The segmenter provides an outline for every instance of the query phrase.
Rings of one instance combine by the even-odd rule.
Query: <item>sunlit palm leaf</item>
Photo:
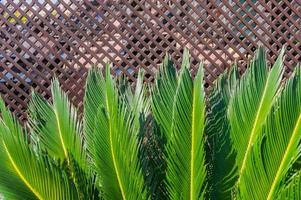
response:
[[[74,186],[68,179],[65,173],[52,161],[46,156],[41,155],[39,149],[33,150],[26,139],[26,134],[23,134],[20,127],[12,117],[8,113],[5,109],[2,101],[0,99],[0,109],[1,113],[0,130],[0,192],[7,199],[77,199],[76,190]]]
[[[227,110],[229,102],[238,80],[238,72],[236,66],[234,66],[229,73],[227,72],[221,75],[217,81],[215,86],[208,97],[208,108],[206,126],[205,132],[208,137],[207,158],[209,164],[208,169],[208,181],[209,179],[208,194],[211,199],[232,199],[231,191],[237,179],[237,168],[235,168],[235,157],[236,155],[233,149],[230,134],[229,122],[227,118]]]
[[[87,140],[88,143],[93,141],[93,144],[88,144],[89,151],[97,173],[99,174],[101,181],[101,185],[106,199],[146,199],[146,195],[143,178],[139,164],[138,155],[138,140],[137,135],[139,130],[133,123],[133,114],[130,112],[131,110],[123,99],[120,97],[113,80],[110,75],[109,66],[106,66],[106,78],[100,82],[104,82],[104,87],[96,86],[86,90],[86,96],[90,96],[104,94],[104,99],[97,97],[92,98],[102,100],[97,103],[98,107],[95,111],[97,114],[94,125],[94,131],[85,133],[86,134],[94,134],[92,135],[87,135],[88,139],[93,137],[93,140]],[[99,75],[92,75],[89,77],[97,76],[102,77]],[[97,70],[91,73],[99,73]],[[101,92],[97,91],[100,89],[104,91]]]
[[[171,117],[172,121],[171,127],[167,127],[171,132],[166,135],[170,135],[167,139],[166,155],[167,159],[167,187],[169,195],[171,199],[197,199],[203,197],[204,193],[203,192],[206,173],[205,164],[204,137],[205,111],[205,105],[203,83],[203,68],[201,65],[194,81],[192,79],[189,72],[189,56],[186,50],[183,57],[182,67],[178,79],[178,84],[175,93],[174,101],[172,106],[172,112],[167,114],[161,113],[160,116],[167,118]],[[162,124],[162,120],[158,120],[158,124]]]
[[[295,72],[289,80],[280,95],[277,99],[267,118],[266,123],[261,130],[260,139],[252,147],[250,155],[247,160],[246,167],[241,177],[240,194],[243,199],[275,199],[279,193],[285,186],[285,177],[292,168],[294,163],[300,155],[301,123],[301,68],[297,67]]]
[[[81,125],[77,117],[77,111],[69,102],[66,94],[60,89],[58,80],[54,80],[52,84],[52,93],[53,103],[50,104],[35,93],[32,94],[32,99],[29,106],[29,124],[32,133],[31,135],[33,140],[44,150],[46,150],[49,155],[58,160],[67,164],[68,171],[78,189],[79,195],[87,197],[87,187],[94,187],[90,179],[92,178],[87,178],[86,187],[81,187],[83,179],[80,178],[83,176],[90,176],[90,170],[87,168],[86,157],[81,137]],[[87,175],[83,175],[80,173],[87,173]],[[80,167],[83,170],[79,170]]]
[[[67,95],[63,93],[59,86],[58,80],[54,80],[51,87],[52,92],[53,104],[50,104],[44,100],[39,96],[37,94],[33,93],[29,108],[29,113],[30,117],[29,124],[33,134],[33,138],[38,138],[39,144],[52,156],[63,161],[65,159],[70,163],[69,154],[72,154],[72,156],[79,164],[82,168],[85,164],[85,160],[84,153],[82,150],[82,143],[80,135],[81,131],[80,124],[77,117],[76,109],[68,102]]]
[[[183,61],[179,74],[167,55],[150,90],[144,83],[144,73],[140,70],[135,86],[125,79],[114,80],[110,74],[110,67],[106,65],[105,76],[96,68],[92,68],[88,75],[84,100],[83,131],[77,116],[76,111],[60,88],[57,79],[52,84],[52,103],[48,103],[34,92],[29,109],[29,134],[25,133],[0,100],[0,200],[3,194],[6,199],[124,199],[130,200],[145,199],[163,200],[168,199],[246,199],[300,199],[301,175],[301,68],[297,67],[289,80],[281,86],[283,68],[282,64],[283,50],[271,70],[267,69],[264,50],[260,48],[243,77],[239,79],[237,68],[233,68],[230,72],[220,76],[214,88],[210,92],[205,107],[205,94],[203,86],[203,65],[200,66],[195,78],[191,76],[188,50],[184,51]]]
[[[259,131],[265,121],[268,114],[273,104],[282,77],[283,71],[282,65],[283,49],[280,54],[280,55],[271,70],[269,72],[266,65],[265,51],[260,47],[249,69],[245,73],[241,79],[237,87],[233,97],[230,101],[229,105],[228,116],[231,127],[231,136],[233,140],[233,144],[237,152],[237,163],[239,174],[242,174],[246,167],[246,160],[250,155],[250,151],[252,146],[258,137]],[[237,182],[241,182],[239,178]]]

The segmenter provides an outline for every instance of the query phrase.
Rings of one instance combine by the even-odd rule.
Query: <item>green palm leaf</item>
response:
[[[5,108],[4,104],[0,99],[0,110],[1,114],[0,129],[0,193],[7,199],[77,199],[76,190],[74,186],[68,179],[65,173],[52,161],[46,156],[41,155],[39,149],[33,150],[26,140],[26,135],[22,132],[21,128]]]
[[[166,161],[164,160],[163,151],[162,152],[165,142],[164,137],[159,130],[159,129],[150,112],[150,101],[147,95],[147,87],[144,85],[143,80],[144,75],[143,71],[139,71],[134,91],[126,79],[123,78],[120,82],[119,85],[120,90],[126,102],[134,116],[133,124],[139,129],[139,157],[143,175],[144,177],[145,183],[148,187],[148,195],[153,199],[166,199],[166,190],[163,183],[165,178],[164,174],[166,167]]]
[[[239,174],[242,174],[246,167],[246,161],[250,154],[251,148],[258,137],[259,131],[266,119],[275,99],[275,96],[279,87],[283,72],[282,63],[283,54],[284,50],[282,50],[272,69],[269,72],[266,66],[266,61],[264,49],[260,47],[255,57],[251,64],[250,68],[245,73],[239,83],[229,104],[228,117],[231,127],[231,136],[233,140],[233,144],[237,152],[237,163]],[[241,182],[239,178],[237,182]]]
[[[163,131],[163,133],[167,138],[170,137],[171,132],[172,116],[171,115],[175,98],[176,89],[178,80],[177,81],[177,76],[175,68],[173,64],[168,55],[166,55],[163,62],[162,66],[161,66],[158,74],[156,75],[154,88],[152,90],[152,102],[151,106],[152,108],[152,112],[157,122],[161,121],[159,125]]]
[[[189,56],[187,50],[185,50],[183,58],[182,66],[175,92],[168,89],[174,87],[176,75],[168,77],[168,73],[167,69],[163,69],[163,74],[158,76],[165,77],[156,85],[157,89],[153,92],[163,92],[159,94],[153,94],[153,107],[157,117],[156,119],[158,123],[166,133],[167,139],[166,153],[167,161],[167,179],[166,183],[168,192],[171,199],[196,199],[200,198],[204,195],[203,191],[206,173],[205,165],[204,138],[205,110],[205,105],[203,83],[203,66],[200,67],[194,81],[192,79],[189,72]],[[167,105],[171,107],[167,109],[156,109]],[[165,101],[167,97],[168,101]]]
[[[139,137],[141,142],[140,143],[140,150],[139,154],[140,154],[141,165],[145,181],[148,187],[149,195],[153,200],[162,200],[167,199],[166,185],[164,184],[166,167],[166,161],[163,150],[166,143],[166,139],[161,132],[159,127],[154,119],[149,115],[147,119],[144,124]]]
[[[123,78],[117,82],[118,86],[118,90],[122,99],[125,103],[132,114],[133,116],[133,125],[137,127],[134,128],[139,130],[139,136],[143,135],[144,128],[148,117],[151,113],[150,112],[150,101],[148,97],[147,99],[147,87],[144,83],[144,72],[143,70],[139,70],[137,79],[134,90],[125,77],[121,77]]]
[[[138,76],[135,86],[135,89],[132,93],[132,90],[131,85],[127,84],[126,89],[124,94],[125,100],[135,117],[135,121],[138,126],[139,124],[139,119],[143,118],[145,119],[150,113],[150,102],[149,97],[148,99],[146,95],[147,91],[147,88],[143,81],[144,75],[144,71],[139,69]],[[125,82],[128,83],[128,81]]]
[[[76,110],[69,102],[66,94],[63,93],[59,86],[59,82],[55,79],[52,84],[52,94],[53,102],[54,103],[50,104],[44,100],[38,95],[35,93],[32,94],[32,99],[29,106],[29,117],[30,115],[29,125],[31,129],[33,134],[33,138],[36,138],[43,149],[47,150],[48,153],[55,158],[62,160],[62,161],[66,159],[69,164],[71,162],[70,155],[68,154],[72,154],[73,159],[77,161],[81,167],[85,167],[85,156],[82,150],[82,143],[80,135],[81,133],[81,126],[77,118]]]
[[[275,199],[280,200],[286,200],[297,199],[301,199],[301,176],[300,172],[295,174],[294,175],[291,179],[292,179],[288,185],[283,189],[281,190]]]
[[[153,134],[155,134],[152,139],[156,138],[160,140],[154,144],[159,146],[154,148],[160,148],[159,152],[164,150],[166,143],[167,138],[170,138],[172,131],[171,132],[172,122],[173,118],[172,117],[173,107],[178,80],[177,75],[176,69],[171,60],[169,55],[167,53],[159,70],[155,77],[155,82],[151,88],[151,109],[152,115],[154,119],[153,124],[155,125]],[[163,152],[160,155],[160,152],[157,156],[153,157],[161,160],[160,166],[162,171],[156,173],[156,175],[161,174],[158,178],[162,180],[166,179],[166,159]],[[161,198],[167,197],[166,190],[166,184],[162,182],[158,188],[163,194]]]
[[[266,122],[261,131],[260,140],[253,145],[250,155],[246,162],[247,167],[246,168],[241,176],[240,194],[243,199],[275,199],[279,193],[285,186],[285,181],[286,177],[292,169],[294,163],[300,156],[301,123],[301,68],[297,67],[295,72],[291,77],[277,99],[267,118]],[[300,168],[297,169],[300,173]]]
[[[93,187],[92,177],[83,179],[82,177],[92,176],[90,171],[87,166],[86,160],[86,156],[82,142],[81,135],[81,125],[77,117],[77,111],[69,102],[66,94],[60,89],[58,80],[55,79],[52,84],[52,93],[53,103],[50,104],[35,93],[32,94],[32,99],[29,106],[29,126],[32,133],[31,135],[33,140],[39,145],[41,149],[46,150],[49,155],[55,159],[59,160],[63,163],[66,162],[68,172],[72,178],[78,190],[79,195],[87,198],[88,192]],[[87,187],[82,187],[83,181]],[[88,173],[85,175],[81,174],[83,173]]]
[[[97,112],[97,111],[101,104],[105,103],[105,82],[103,77],[96,67],[94,67],[89,71],[88,75],[85,88],[86,90],[84,98],[83,126],[83,130],[85,137],[87,148],[89,155],[94,154],[95,154],[94,149],[95,151],[94,144],[94,135],[96,126]],[[89,151],[93,151],[94,152],[89,152]]]
[[[208,98],[208,107],[205,133],[208,137],[207,152],[207,162],[209,163],[208,170],[208,179],[209,183],[208,194],[211,199],[231,199],[232,197],[231,191],[237,179],[237,168],[235,168],[235,158],[236,154],[233,149],[230,134],[230,130],[229,121],[227,117],[227,110],[229,102],[238,81],[238,73],[237,68],[235,65],[228,74],[228,71],[220,76],[215,85]]]
[[[102,80],[100,82],[104,83],[103,87],[99,85],[87,88],[85,101],[90,96],[99,95],[104,94],[104,98],[98,97],[93,97],[93,99],[97,99],[101,101],[97,102],[96,101],[97,109],[93,111],[96,112],[96,117],[94,117],[94,125],[89,126],[94,127],[91,132],[86,132],[86,137],[90,138],[87,143],[88,150],[95,166],[95,170],[99,174],[104,195],[106,199],[146,199],[143,176],[141,172],[138,156],[138,140],[137,135],[139,130],[133,123],[134,117],[129,107],[119,94],[110,74],[109,66],[106,66],[106,76],[104,80],[97,70],[91,73],[89,78],[97,77],[101,77]],[[87,112],[92,109],[90,108],[84,112]],[[93,115],[87,113],[85,115]],[[91,119],[89,123],[93,123]],[[88,144],[92,142],[94,144]]]

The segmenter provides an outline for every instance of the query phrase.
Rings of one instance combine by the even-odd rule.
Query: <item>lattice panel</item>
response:
[[[236,61],[242,71],[245,69],[247,61],[252,55],[259,43],[263,45],[268,49],[269,59],[272,64],[282,45],[287,44],[286,58],[285,63],[287,70],[285,76],[289,75],[296,64],[301,61],[301,4],[299,0],[270,1],[260,0],[221,0],[217,1],[191,0],[182,1],[178,0],[113,0],[109,1],[97,0],[66,0],[62,1],[54,0],[0,0],[0,89],[6,102],[22,121],[26,119],[24,111],[30,98],[29,94],[32,89],[39,91],[45,98],[50,98],[50,81],[54,76],[58,77],[65,91],[67,91],[73,103],[81,107],[82,103],[84,81],[89,67],[96,64],[103,65],[107,62],[111,63],[112,73],[119,75],[124,74],[134,82],[139,68],[145,68],[147,81],[152,81],[154,73],[167,52],[176,60],[175,64],[179,66],[184,46],[189,49],[192,56],[192,70],[196,71],[199,61],[204,60],[206,67],[206,86],[210,86],[219,74]]]

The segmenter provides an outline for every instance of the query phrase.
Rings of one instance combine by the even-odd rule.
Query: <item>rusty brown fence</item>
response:
[[[287,47],[285,64],[287,68],[285,76],[289,76],[296,63],[301,62],[301,0],[216,0],[212,1],[200,0],[162,0],[158,1],[150,0],[108,0],[0,0],[0,90],[6,102],[20,119],[24,120],[27,116],[23,112],[30,98],[30,92],[32,88],[40,92],[44,97],[49,98],[50,94],[49,88],[51,79],[54,75],[60,78],[60,82],[74,104],[81,106],[82,102],[84,81],[89,67],[96,64],[104,65],[107,61],[111,63],[113,73],[117,75],[124,74],[135,81],[138,68],[145,68],[147,81],[151,81],[156,70],[167,51],[179,65],[184,46],[189,48],[192,56],[193,71],[197,68],[197,64],[200,60],[204,60],[206,67],[206,84],[211,85],[218,75],[235,60],[242,71],[245,69],[247,60],[251,57],[258,44],[264,45],[268,50],[269,60],[273,62],[281,47],[286,43]]]

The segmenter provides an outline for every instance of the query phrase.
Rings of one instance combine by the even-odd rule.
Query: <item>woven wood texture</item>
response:
[[[55,76],[59,78],[64,90],[69,94],[70,98],[75,105],[82,106],[83,88],[88,68],[96,64],[103,65],[107,62],[111,63],[112,73],[118,75],[124,74],[134,82],[139,68],[145,68],[147,81],[152,81],[154,73],[167,52],[176,60],[175,64],[179,66],[184,47],[188,48],[192,56],[192,70],[196,70],[199,62],[203,60],[206,65],[206,86],[210,86],[219,74],[236,61],[242,71],[245,69],[247,61],[253,54],[258,44],[264,45],[268,50],[268,59],[272,64],[282,46],[287,45],[285,64],[287,68],[285,76],[289,76],[295,65],[301,61],[301,0],[269,0],[221,0],[217,1],[189,0],[184,1],[178,0],[131,0],[125,1],[113,0],[109,1],[73,0],[0,0],[0,90],[6,102],[14,113],[23,121],[27,118],[24,111],[30,98],[29,92],[33,89],[39,92],[46,98],[50,99],[50,80]]]

